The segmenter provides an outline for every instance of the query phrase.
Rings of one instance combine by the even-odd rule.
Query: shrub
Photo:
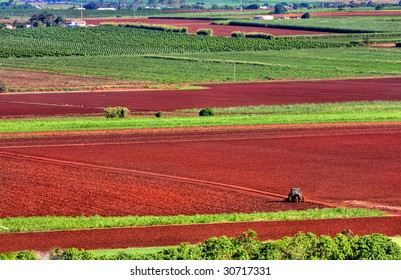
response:
[[[252,33],[246,33],[245,36],[247,38],[257,38],[270,40],[274,38],[275,37],[271,34],[263,33],[254,32],[250,32]]]
[[[203,109],[199,112],[199,116],[213,116],[215,115],[213,109],[209,108],[205,108]]]
[[[310,13],[306,12],[308,13],[304,13],[301,17],[301,19],[307,19],[311,18]]]
[[[208,36],[212,36],[213,32],[213,30],[211,29],[199,29],[196,34],[199,35]]]
[[[96,259],[96,257],[93,252],[83,250],[79,250],[75,248],[72,248],[68,249],[62,253],[59,259],[62,260],[92,260]]]
[[[38,260],[38,258],[34,252],[30,251],[22,251],[24,252],[20,252],[16,254],[15,259],[18,260]]]
[[[238,31],[234,31],[231,33],[231,37],[238,38],[244,38],[245,36],[245,32]]]
[[[129,116],[130,112],[130,111],[128,108],[124,107],[109,107],[104,109],[104,114],[106,118],[125,118]]]
[[[0,82],[0,92],[6,92],[7,91],[7,87],[5,83],[1,81]]]
[[[401,260],[401,247],[396,243],[389,238],[379,234],[374,234],[363,236],[358,238],[353,247],[354,259],[361,260]]]
[[[395,47],[400,47],[401,49],[401,42],[397,42],[395,45]]]
[[[162,116],[162,112],[157,112],[155,115],[156,118],[161,118]]]

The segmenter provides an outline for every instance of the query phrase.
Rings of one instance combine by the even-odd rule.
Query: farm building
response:
[[[66,20],[66,26],[69,27],[86,27],[86,21],[80,20]]]
[[[254,16],[254,20],[273,20],[274,18],[273,16],[269,15],[256,15],[258,16]]]
[[[282,15],[277,15],[277,17],[275,18],[282,19],[301,19],[301,15],[299,14],[280,14]]]

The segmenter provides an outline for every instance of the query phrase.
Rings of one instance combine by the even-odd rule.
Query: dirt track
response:
[[[0,94],[0,116],[5,117],[31,115],[58,115],[92,113],[102,113],[104,107],[115,106],[124,106],[134,111],[148,111],[152,112],[163,111],[171,111],[179,109],[214,107],[224,107],[258,105],[276,105],[306,103],[317,103],[359,101],[372,101],[376,100],[391,101],[401,100],[401,78],[383,78],[379,79],[329,80],[313,81],[283,82],[236,83],[230,84],[210,84],[202,85],[210,88],[205,90],[184,90],[114,91],[62,93],[24,94]]]
[[[39,251],[48,251],[53,248],[67,248],[92,249],[115,248],[143,247],[177,245],[183,242],[197,243],[213,236],[238,236],[249,229],[256,230],[260,240],[278,239],[284,236],[292,236],[299,231],[312,232],[318,235],[326,235],[333,236],[345,229],[351,229],[354,234],[361,235],[379,233],[390,236],[400,235],[401,231],[401,217],[387,217],[383,218],[366,218],[348,219],[301,221],[260,222],[250,223],[237,223],[194,225],[147,227],[69,231],[60,231],[54,232],[1,234],[0,252],[16,251],[33,249]]]

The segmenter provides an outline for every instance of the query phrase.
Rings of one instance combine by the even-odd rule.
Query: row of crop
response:
[[[396,37],[401,36],[401,32],[391,32],[387,33],[359,33],[337,34],[327,34],[305,35],[300,35],[284,36],[280,36],[281,38],[290,39],[306,40],[323,39],[336,39],[357,38],[361,39],[368,38],[383,38]]]
[[[149,30],[154,30],[168,32],[188,33],[188,28],[186,27],[178,27],[169,25],[159,24],[153,24],[139,23],[141,22],[135,23],[129,22],[121,23],[109,22],[105,22],[100,24],[100,25],[107,26],[115,26],[122,27],[135,28]]]
[[[327,27],[310,26],[294,25],[276,24],[272,23],[268,23],[249,21],[230,21],[228,24],[232,26],[241,26],[254,27],[275,28],[284,29],[299,30],[308,31],[325,32],[348,33],[371,33],[375,31],[364,30],[362,29],[349,29],[345,28]]]
[[[314,40],[294,40],[277,38],[273,40],[246,38],[234,38],[207,36],[200,36],[192,34],[184,34],[176,32],[164,32],[131,28],[126,28],[110,26],[100,26],[102,27],[69,29],[57,27],[42,29],[32,29],[0,30],[1,57],[16,56],[41,56],[100,55],[124,55],[147,54],[183,53],[206,52],[256,51],[273,50],[285,50],[295,48],[332,48],[352,46],[348,43],[336,42],[322,42]]]
[[[57,249],[52,250],[45,258],[52,260],[175,260],[401,260],[401,247],[389,238],[379,234],[360,236],[353,236],[351,230],[346,230],[333,237],[323,235],[319,237],[312,233],[305,234],[301,232],[292,237],[284,237],[277,241],[262,242],[257,239],[257,232],[249,230],[239,236],[231,238],[224,236],[208,238],[205,242],[194,245],[183,242],[180,246],[152,254],[138,254],[120,253],[110,256],[103,255],[98,256],[92,251],[78,250],[74,248],[65,250]],[[32,260],[39,259],[35,252],[27,252],[0,254],[0,259],[17,259]],[[270,274],[270,271],[266,271],[262,274]]]

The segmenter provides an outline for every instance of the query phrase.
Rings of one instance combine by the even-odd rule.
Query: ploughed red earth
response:
[[[0,252],[8,252],[34,249],[38,251],[48,251],[55,248],[104,249],[113,248],[144,247],[179,245],[183,242],[189,242],[193,244],[203,241],[211,237],[224,235],[232,237],[238,236],[249,229],[257,231],[260,240],[272,240],[279,239],[285,236],[292,236],[299,232],[312,232],[318,235],[324,235],[333,236],[345,229],[351,229],[354,234],[365,235],[379,232],[389,236],[395,236],[401,232],[401,216],[392,216],[394,217],[372,218],[337,219],[327,220],[289,221],[242,223],[229,223],[163,226],[85,230],[25,233],[13,233],[1,234]]]
[[[0,210],[0,217],[33,216],[55,215],[59,216],[100,215],[105,216],[202,214],[294,210],[335,206],[353,206],[383,209],[395,214],[399,213],[401,206],[398,197],[393,194],[400,192],[401,178],[401,127],[400,123],[386,124],[365,124],[281,125],[277,126],[176,129],[170,129],[87,132],[48,135],[34,134],[25,137],[2,139],[0,143],[0,173],[2,206]],[[353,219],[322,221],[178,226],[104,230],[15,234],[1,234],[0,251],[31,249],[44,250],[55,247],[102,248],[118,248],[132,246],[155,246],[174,245],[184,241],[199,242],[211,236],[223,234],[237,235],[249,228],[257,230],[262,239],[278,238],[284,235],[291,235],[299,231],[311,231],[317,234],[335,234],[346,228],[351,228],[356,234],[379,233],[394,235],[401,233],[398,216],[391,218]],[[307,202],[295,204],[282,202],[290,187],[301,187]]]
[[[327,80],[311,81],[242,83],[212,84],[201,85],[209,89],[189,90],[163,90],[129,91],[72,92],[60,93],[50,93],[0,94],[0,117],[36,115],[61,115],[102,113],[104,107],[115,106],[124,106],[133,111],[148,111],[152,112],[194,108],[215,107],[226,107],[256,105],[283,105],[287,104],[341,102],[352,101],[372,101],[376,100],[391,101],[401,100],[401,78],[382,78],[376,79]]]
[[[161,24],[174,26],[179,27],[188,27],[188,33],[194,34],[200,29],[213,29],[213,36],[231,36],[231,33],[235,31],[240,31],[248,33],[253,32],[267,33],[276,36],[303,35],[325,34],[329,34],[333,32],[308,31],[291,29],[268,28],[260,27],[232,26],[228,25],[213,25],[211,20],[202,20],[180,19],[161,19],[117,18],[100,18],[96,19],[87,19],[85,20],[87,24],[100,25],[98,24],[107,22],[122,23],[134,23],[134,22],[150,24]]]

